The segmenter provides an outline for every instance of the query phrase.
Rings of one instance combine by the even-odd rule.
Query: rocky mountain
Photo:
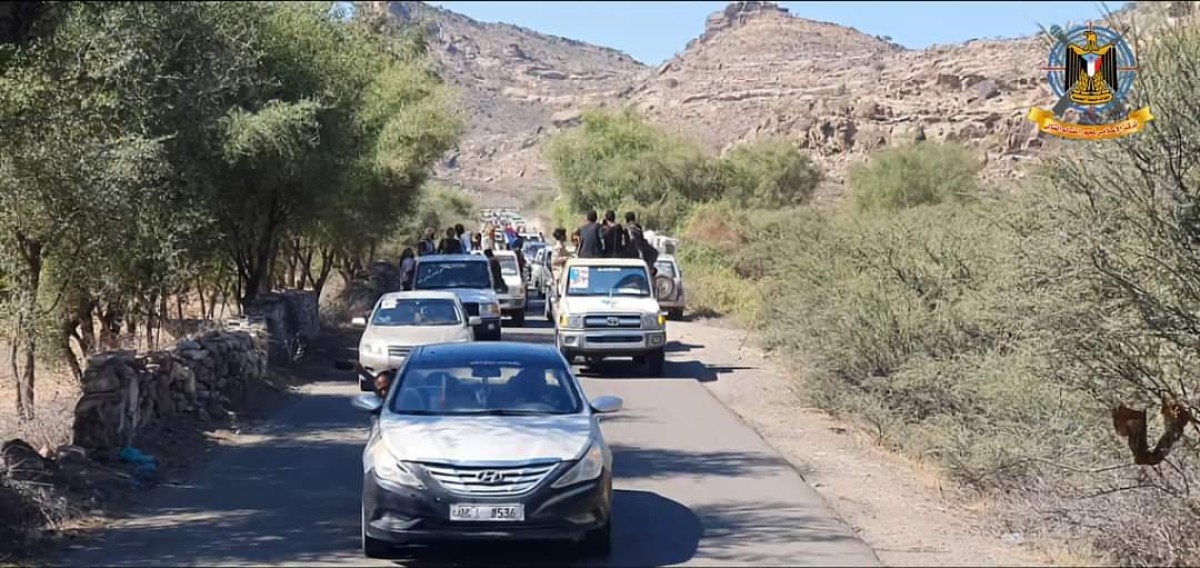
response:
[[[1040,69],[1047,47],[1039,40],[975,40],[962,45],[914,51],[843,26],[794,17],[786,10],[768,2],[737,2],[709,18],[705,33],[636,88],[630,99],[657,122],[677,125],[716,152],[761,136],[780,135],[795,138],[821,161],[835,181],[841,176],[847,163],[876,148],[917,138],[958,140],[976,145],[988,159],[991,171],[1004,170],[1043,144],[1033,124],[1024,119],[1031,105],[1046,102],[1051,94]]]
[[[921,139],[962,141],[976,150],[990,179],[1012,179],[1024,176],[1023,165],[1054,140],[1040,134],[1026,116],[1031,106],[1053,104],[1042,66],[1051,43],[1045,38],[979,39],[956,45],[911,50],[848,27],[797,17],[772,2],[738,1],[708,17],[705,32],[671,60],[652,70],[618,51],[543,34],[507,24],[484,23],[419,2],[389,2],[392,17],[427,23],[434,53],[447,79],[460,86],[472,121],[461,147],[447,158],[437,172],[443,179],[499,202],[513,202],[554,186],[540,154],[540,144],[555,131],[575,124],[580,108],[634,104],[655,122],[684,133],[717,153],[757,137],[780,135],[797,139],[827,169],[835,195],[847,166],[878,147]],[[1159,23],[1192,14],[1197,2],[1138,3],[1135,11]]]
[[[628,96],[631,87],[649,72],[647,67],[620,51],[549,35],[508,24],[479,22],[462,15],[423,2],[399,1],[359,3],[360,8],[385,9],[397,20],[424,25],[429,48],[446,80],[460,88],[460,102],[467,115],[467,130],[459,147],[448,155],[437,168],[438,177],[498,205],[518,204],[525,196],[553,188],[551,178],[541,157],[539,144],[557,128],[568,127],[577,121],[579,109],[586,106],[607,106]]]

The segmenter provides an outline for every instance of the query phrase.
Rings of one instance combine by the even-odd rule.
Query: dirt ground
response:
[[[711,392],[779,451],[876,552],[887,566],[1012,566],[1089,565],[1089,561],[1057,543],[1034,542],[1020,533],[1010,532],[988,520],[989,503],[971,499],[941,477],[934,468],[907,460],[877,446],[866,432],[815,408],[805,407],[803,395],[777,362],[769,360],[754,343],[754,336],[716,319],[670,325],[674,341],[717,371],[717,380],[705,383]]]

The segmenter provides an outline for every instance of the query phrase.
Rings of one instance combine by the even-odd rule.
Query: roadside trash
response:
[[[136,464],[131,481],[135,488],[144,489],[157,485],[158,481],[158,471],[154,456],[143,453],[135,448],[127,446],[120,451],[119,455],[119,459],[124,462]]]
[[[145,454],[135,448],[128,446],[122,448],[119,454],[119,459],[125,462],[139,464],[153,464],[155,460],[153,456]]]

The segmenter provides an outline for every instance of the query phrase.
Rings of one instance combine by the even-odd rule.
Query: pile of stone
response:
[[[111,449],[131,446],[139,431],[157,421],[180,415],[192,415],[204,421],[226,416],[229,409],[246,395],[251,382],[264,380],[267,372],[267,334],[260,323],[237,322],[242,329],[211,331],[195,339],[181,340],[173,350],[139,355],[130,351],[111,352],[92,357],[84,374],[82,389],[84,394],[76,406],[73,430],[75,445],[89,449]]]

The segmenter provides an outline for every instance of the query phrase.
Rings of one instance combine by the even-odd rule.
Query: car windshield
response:
[[[372,326],[396,327],[403,326],[445,326],[458,325],[462,323],[461,315],[454,301],[446,299],[394,299],[384,298],[373,315],[371,322]]]
[[[671,278],[676,277],[675,265],[670,261],[659,261],[654,264],[659,274]]]
[[[548,357],[529,360],[475,360],[467,359],[422,361],[419,355],[406,365],[390,403],[390,411],[397,414],[450,416],[457,415],[526,415],[575,414],[582,411],[581,398],[574,387],[567,366]]]
[[[510,256],[503,256],[497,255],[502,271],[502,275],[518,275],[518,267],[517,258]]]
[[[491,288],[491,280],[487,263],[482,261],[424,261],[418,263],[417,271],[414,288],[423,290],[457,288],[486,289]]]
[[[568,274],[567,295],[574,296],[626,296],[649,297],[651,293],[646,269],[638,266],[577,266],[570,267]]]

